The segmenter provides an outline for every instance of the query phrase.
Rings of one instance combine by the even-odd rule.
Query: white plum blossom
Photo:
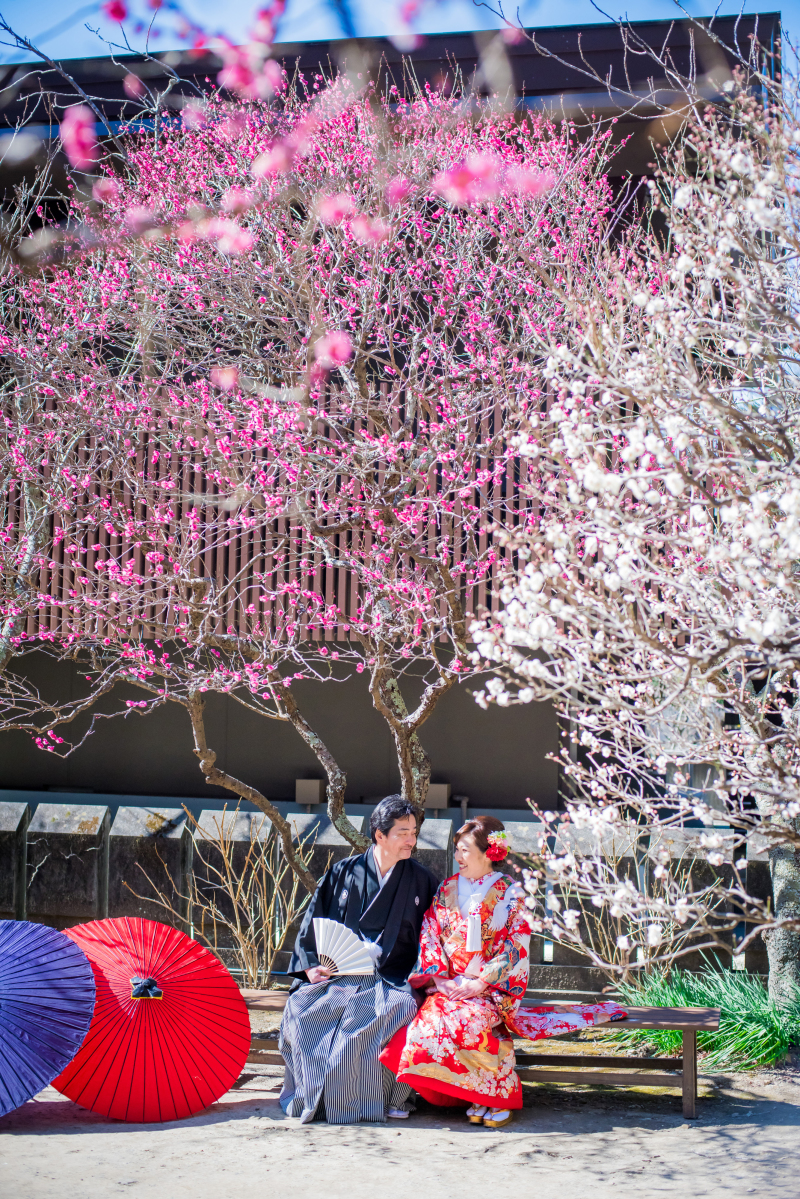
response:
[[[690,938],[709,947],[726,945],[747,924],[748,945],[765,930],[771,961],[771,993],[779,999],[800,983],[800,918],[777,899],[800,888],[796,856],[777,852],[781,844],[800,850],[800,379],[800,88],[785,72],[780,84],[757,72],[753,80],[738,80],[728,90],[723,116],[688,98],[688,141],[678,138],[649,187],[651,202],[671,236],[667,246],[650,227],[632,226],[624,245],[610,244],[589,275],[574,278],[566,302],[574,320],[553,345],[543,329],[538,350],[552,404],[537,414],[539,522],[496,535],[510,562],[498,612],[475,623],[476,655],[501,681],[496,693],[485,683],[485,702],[555,701],[566,734],[559,756],[569,802],[566,823],[594,844],[600,816],[612,806],[648,833],[635,864],[647,886],[622,888],[605,855],[589,851],[567,871],[546,865],[560,886],[623,925],[610,956],[639,947],[666,963]],[[775,908],[746,891],[745,848],[756,837],[769,847],[780,879]],[[647,848],[670,836],[692,843],[707,872],[703,886],[685,873],[680,845],[664,858]],[[622,838],[626,823],[615,818],[604,835]],[[538,268],[562,277],[557,257]],[[585,944],[596,965],[609,959]],[[573,932],[562,918],[560,936]]]

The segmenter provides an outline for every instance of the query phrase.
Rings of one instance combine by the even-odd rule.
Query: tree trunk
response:
[[[337,831],[359,852],[365,851],[371,843],[369,838],[363,836],[354,827],[344,809],[346,782],[346,776],[321,738],[311,727],[302,715],[288,689],[284,687],[276,697],[276,701],[282,706],[288,719],[315,754],[325,770],[328,782],[326,793],[328,815]]]
[[[800,927],[774,929],[764,934],[769,960],[769,997],[777,1005],[782,1006],[800,997]],[[800,851],[791,845],[777,845],[769,851],[770,870],[776,919],[800,919]],[[800,831],[800,820],[793,820],[792,825],[796,831]]]
[[[424,808],[431,772],[431,764],[416,732],[417,722],[411,720],[397,679],[390,666],[383,665],[373,670],[371,682],[371,691],[374,705],[387,721],[395,744],[403,798],[412,802],[417,810],[419,824],[424,820]]]
[[[207,746],[203,715],[204,703],[198,693],[190,695],[188,701],[180,701],[187,709],[191,720],[194,740],[194,753],[198,757],[201,769],[208,783],[225,788],[259,808],[270,820],[281,839],[284,855],[289,865],[309,893],[313,895],[316,890],[318,881],[297,854],[290,825],[278,810],[260,792],[216,767],[216,753]]]

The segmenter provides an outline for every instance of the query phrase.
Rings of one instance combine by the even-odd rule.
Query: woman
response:
[[[422,924],[419,959],[408,982],[428,994],[412,1024],[398,1031],[381,1054],[381,1061],[425,1098],[439,1106],[468,1101],[467,1120],[496,1129],[512,1121],[512,1111],[522,1106],[522,1089],[516,1072],[512,1033],[535,1039],[622,1017],[624,1013],[613,1003],[557,1011],[549,1007],[519,1012],[528,981],[531,926],[521,887],[493,868],[508,853],[508,840],[501,820],[486,815],[467,821],[456,834],[455,856],[460,872],[442,883]]]

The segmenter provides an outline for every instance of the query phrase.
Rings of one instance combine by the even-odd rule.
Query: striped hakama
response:
[[[305,984],[289,996],[282,1020],[279,1045],[285,1062],[284,1084],[279,1100],[286,1115],[300,1118],[303,1124],[323,1116],[331,1124],[351,1124],[359,1121],[385,1123],[387,1107],[403,1107],[412,1089],[397,1079],[379,1060],[379,1053],[399,1028],[409,1023],[417,1013],[417,1004],[411,992],[390,986],[380,975],[343,977],[317,984]]]

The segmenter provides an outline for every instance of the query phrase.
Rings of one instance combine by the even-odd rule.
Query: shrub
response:
[[[800,992],[795,994],[793,1001],[779,1007],[769,999],[767,991],[759,977],[750,973],[710,968],[698,973],[674,970],[669,974],[651,974],[618,986],[622,1001],[638,1006],[679,1007],[686,1006],[717,1007],[721,1009],[720,1027],[717,1032],[704,1031],[698,1032],[698,1047],[705,1052],[704,1065],[711,1068],[732,1069],[751,1069],[774,1064],[783,1058],[800,1033]],[[609,1034],[614,1043],[629,1048],[648,1048],[667,1054],[681,1052],[681,1032],[667,1030],[626,1030],[621,1027]]]

